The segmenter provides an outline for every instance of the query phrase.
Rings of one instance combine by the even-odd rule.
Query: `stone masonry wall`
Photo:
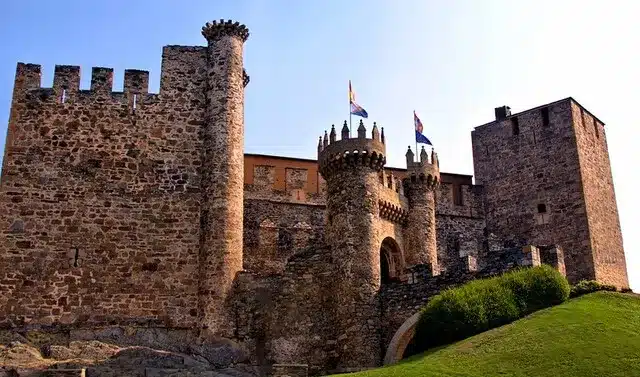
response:
[[[248,349],[253,363],[264,365],[284,363],[303,363],[309,365],[312,375],[335,368],[338,362],[337,329],[335,325],[335,303],[336,279],[330,251],[326,248],[319,248],[300,250],[288,260],[286,266],[280,274],[267,276],[250,272],[242,272],[238,277],[234,294],[235,331],[236,339]]]
[[[441,272],[458,268],[460,257],[466,255],[478,256],[483,247],[485,225],[481,186],[461,185],[461,192],[462,202],[458,204],[453,200],[453,188],[451,184],[441,184],[439,190],[436,191],[436,226],[438,257],[438,262]]]
[[[112,93],[112,69],[93,68],[91,90],[79,90],[79,67],[57,67],[53,88],[40,88],[40,66],[18,64],[0,192],[1,225],[4,232],[0,246],[0,311],[4,324],[65,322],[156,321],[178,326],[192,326],[196,320],[197,266],[200,200],[198,167],[200,163],[199,129],[203,119],[205,59],[204,48],[169,46],[163,49],[160,95],[147,94],[147,72],[127,71],[125,93]]]
[[[313,191],[322,177],[312,178],[315,171],[309,164],[316,161],[254,155],[248,155],[245,170],[245,181],[244,192],[245,199],[244,212],[244,268],[257,273],[266,274],[280,272],[293,250],[315,244],[323,235],[326,201],[324,193],[319,194]],[[452,183],[442,183],[436,193],[436,231],[439,263],[442,269],[455,268],[461,254],[477,255],[478,250],[482,249],[485,225],[482,198],[482,187],[460,183],[461,202],[454,202],[454,188]],[[406,211],[408,205],[400,179],[401,173],[394,171],[390,182],[391,173],[379,174],[380,184],[377,189],[381,200]],[[403,226],[398,222],[382,218],[376,227],[376,242],[381,243],[387,237],[393,238],[404,254],[400,255],[398,267],[405,266],[406,252],[403,239]],[[285,186],[286,171],[305,169],[307,174],[300,174],[295,185]],[[305,187],[305,197],[296,196],[295,187]],[[447,173],[442,173],[443,179],[448,179]]]
[[[580,164],[576,147],[571,102],[567,99],[476,128],[472,133],[473,152],[476,183],[484,186],[486,194],[486,218],[488,231],[514,245],[535,244],[560,244],[565,251],[567,277],[573,284],[581,279],[595,279],[583,189],[580,173]],[[548,111],[548,125],[543,122],[543,110]],[[514,118],[518,118],[518,123],[514,124]]]
[[[581,171],[581,175],[586,205],[586,211],[590,233],[590,240],[596,279],[607,284],[611,284],[621,287],[628,287],[627,271],[617,206],[608,152],[606,136],[604,125],[600,121],[572,100],[571,110],[578,148]]]
[[[255,200],[247,199],[244,204],[244,269],[259,274],[267,275],[282,272],[288,259],[297,251],[323,243],[324,219],[324,207],[302,204],[263,200]]]
[[[206,25],[201,32],[207,40],[206,107],[203,131],[202,166],[201,232],[199,255],[199,301],[198,314],[201,327],[215,334],[230,336],[223,328],[225,314],[222,310],[237,273],[242,270],[243,258],[243,242],[244,120],[244,97],[245,75],[243,68],[243,45],[249,35],[245,25],[213,22]]]

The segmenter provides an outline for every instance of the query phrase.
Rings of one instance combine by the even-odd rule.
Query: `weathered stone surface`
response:
[[[477,183],[483,185],[486,193],[486,226],[499,237],[517,244],[559,244],[565,252],[567,278],[574,283],[582,279],[593,279],[623,287],[628,286],[625,260],[603,124],[571,98],[570,98],[476,127],[472,134],[475,174]]]
[[[244,154],[244,90],[249,78],[243,68],[243,44],[249,35],[245,26],[225,21],[209,23],[202,29],[208,46],[166,46],[163,50],[159,94],[148,94],[149,72],[125,70],[123,92],[112,92],[113,69],[93,68],[90,90],[80,89],[80,67],[56,66],[52,88],[41,88],[39,65],[18,63],[0,189],[0,329],[0,363],[26,369],[54,367],[77,370],[86,366],[89,376],[126,376],[256,375],[273,367],[274,372],[312,375],[380,366],[389,341],[399,326],[442,289],[480,277],[496,275],[515,267],[547,263],[566,273],[572,281],[586,277],[626,287],[628,281],[603,125],[570,98],[475,128],[472,136],[477,185],[470,176],[440,172],[438,156],[423,149],[415,162],[413,152],[407,153],[407,169],[387,168],[384,130],[374,126],[369,139],[363,122],[352,139],[346,123],[339,135],[334,128],[318,141],[318,160]]]
[[[69,346],[53,345],[49,346],[49,357],[60,360],[73,359],[86,359],[99,361],[109,358],[117,353],[120,349],[120,347],[102,342],[94,341],[85,342],[75,341],[70,342]]]

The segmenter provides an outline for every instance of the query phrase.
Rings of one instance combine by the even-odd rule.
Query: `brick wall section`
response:
[[[571,109],[578,148],[582,182],[583,185],[590,236],[590,244],[592,251],[596,280],[621,287],[628,287],[628,280],[616,199],[614,190],[604,125],[596,118],[577,103],[572,101]]]
[[[543,125],[542,108],[533,109],[500,121],[477,127],[472,133],[473,152],[476,183],[483,185],[486,193],[486,218],[488,231],[494,233],[500,238],[511,240],[514,245],[533,244],[560,244],[565,252],[567,276],[574,283],[581,279],[595,279],[594,263],[590,245],[591,236],[588,225],[579,158],[574,127],[571,101],[567,99],[542,107],[548,109],[549,125]],[[547,214],[543,216],[538,215],[538,205],[545,205]],[[514,135],[513,118],[518,118],[518,133]]]
[[[3,235],[0,251],[2,269],[0,279],[0,310],[8,322],[56,322],[155,321],[190,327],[196,320],[197,261],[199,225],[200,145],[198,133],[204,114],[204,49],[170,46],[163,51],[160,95],[138,94],[134,113],[132,93],[111,93],[110,70],[95,69],[91,91],[77,89],[79,69],[57,69],[64,77],[54,77],[56,84],[66,80],[65,102],[61,104],[62,84],[53,89],[39,88],[39,66],[18,64],[0,195]]]

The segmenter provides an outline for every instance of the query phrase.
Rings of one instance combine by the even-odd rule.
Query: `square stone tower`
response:
[[[571,97],[512,115],[509,107],[495,108],[496,120],[476,128],[471,132],[476,183],[485,186],[486,199],[487,230],[515,244],[559,244],[565,249],[567,277],[573,283],[583,279],[593,279],[620,287],[628,287],[627,271],[604,126],[602,122]]]

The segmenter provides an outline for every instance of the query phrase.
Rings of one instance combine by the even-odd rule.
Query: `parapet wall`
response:
[[[204,47],[167,46],[163,51],[160,94],[147,94],[148,74],[142,71],[126,71],[124,93],[111,92],[113,70],[101,68],[93,69],[91,90],[79,90],[79,68],[66,66],[57,66],[53,88],[40,88],[40,66],[18,63],[0,191],[0,225],[6,232],[0,243],[0,321],[4,325],[67,323],[83,324],[151,322],[169,326],[191,327],[195,325],[197,301],[197,267],[200,221],[200,126],[204,122],[206,60]]]

